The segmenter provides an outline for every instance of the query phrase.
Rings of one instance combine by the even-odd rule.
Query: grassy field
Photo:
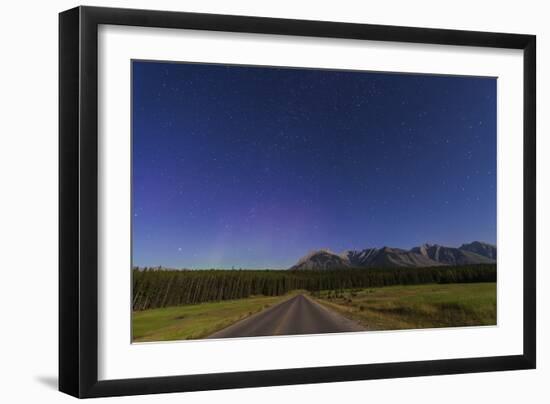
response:
[[[316,292],[312,295],[320,303],[371,330],[388,330],[483,325],[496,325],[496,282],[484,283],[403,285],[372,288],[351,289]],[[137,311],[132,313],[132,337],[134,342],[165,341],[203,338],[255,313],[287,299],[296,294],[308,292],[302,290],[293,292],[280,296],[255,296],[248,298]]]
[[[132,313],[132,342],[163,341],[203,338],[236,322],[286,299],[291,296],[291,294],[273,297],[252,297],[244,299],[232,300],[147,310]]]
[[[496,325],[496,283],[471,283],[469,284],[435,284],[396,286],[350,290],[346,290],[340,293],[325,291],[316,296],[318,301],[330,308],[372,330],[386,330],[461,326]]]

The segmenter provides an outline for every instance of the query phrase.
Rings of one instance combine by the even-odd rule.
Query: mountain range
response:
[[[348,250],[338,254],[326,249],[314,251],[299,260],[297,264],[291,267],[290,270],[321,270],[347,268],[373,268],[396,267],[412,268],[436,266],[450,266],[476,264],[496,264],[496,246],[483,242],[475,241],[471,243],[463,244],[458,248],[432,244],[425,244],[408,250],[390,247],[374,248],[369,248],[362,250]]]

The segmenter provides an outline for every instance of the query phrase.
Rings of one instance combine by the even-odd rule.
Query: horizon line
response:
[[[470,242],[464,242],[457,246],[453,246],[435,243],[428,243],[428,242],[408,248],[396,247],[392,247],[388,245],[384,245],[380,247],[367,247],[361,250],[349,249],[344,250],[339,253],[334,251],[329,248],[319,248],[310,250],[305,254],[299,257],[296,261],[297,262],[314,253],[324,251],[336,255],[340,255],[348,251],[361,251],[371,249],[379,249],[388,248],[401,249],[407,251],[409,251],[415,248],[425,246],[437,246],[451,248],[459,248],[465,244],[480,243],[489,245],[497,249],[497,244],[479,240],[474,240]],[[286,270],[292,267],[295,263],[287,267],[246,267],[233,265],[229,267],[220,266],[222,267],[177,267],[161,265],[145,265],[141,266],[132,264],[132,269],[149,268],[161,268],[169,270]]]

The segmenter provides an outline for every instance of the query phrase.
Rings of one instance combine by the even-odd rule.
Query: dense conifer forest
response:
[[[159,268],[134,268],[132,272],[133,290],[132,306],[134,311],[207,302],[246,298],[252,296],[279,296],[294,290],[305,290],[315,295],[320,291],[331,291],[336,294],[345,289],[351,289],[397,285],[406,285],[436,283],[496,282],[496,265],[470,265],[457,267],[446,266],[423,268],[346,269],[323,270],[301,270],[297,271],[279,270],[170,270]]]

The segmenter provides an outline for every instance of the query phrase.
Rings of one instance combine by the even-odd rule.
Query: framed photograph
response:
[[[60,13],[60,255],[59,390],[79,398],[478,372],[536,368],[535,119],[535,36],[527,35],[173,12],[80,7]]]

